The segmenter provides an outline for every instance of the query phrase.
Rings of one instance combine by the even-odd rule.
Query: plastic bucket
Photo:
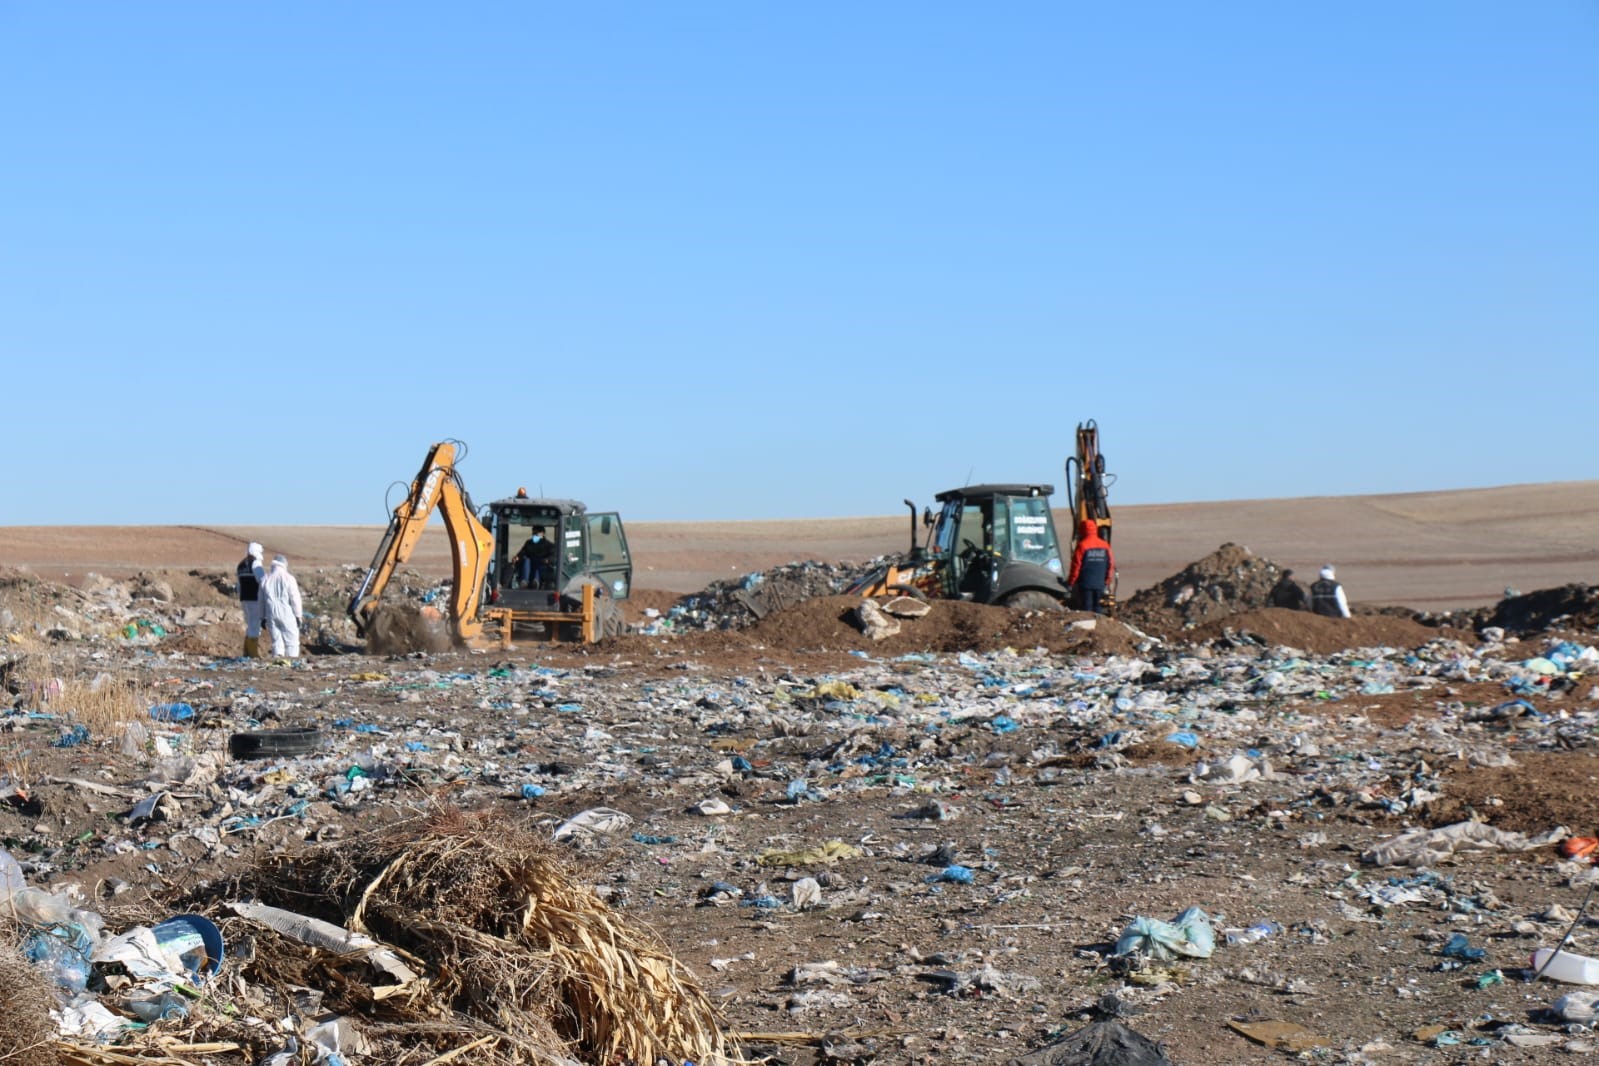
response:
[[[221,933],[216,925],[203,916],[188,914],[172,917],[154,926],[152,931],[164,955],[196,974],[211,975],[219,971],[224,955],[224,945]]]

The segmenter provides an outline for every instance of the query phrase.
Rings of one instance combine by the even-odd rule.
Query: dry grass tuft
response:
[[[59,1061],[56,1049],[57,1032],[49,1013],[54,1003],[48,980],[42,972],[27,959],[13,943],[0,943],[0,989],[4,990],[5,1008],[0,1014],[0,1062],[10,1066],[55,1066]]]
[[[127,726],[134,721],[148,720],[150,699],[144,687],[135,680],[102,674],[90,680],[75,679],[66,681],[55,701],[55,709],[69,721],[83,724],[94,737],[121,737]]]
[[[365,840],[275,863],[264,871],[263,897],[303,913],[320,900],[324,916],[393,945],[427,966],[429,984],[408,997],[392,996],[380,1004],[397,1022],[483,1041],[470,1055],[476,1063],[551,1063],[573,1056],[596,1066],[621,1061],[691,1060],[709,1066],[737,1061],[738,1050],[721,1031],[713,1006],[695,979],[650,931],[632,925],[598,899],[562,852],[546,840],[487,814],[448,811],[420,826],[406,825]],[[287,983],[295,975],[281,969],[274,978]]]

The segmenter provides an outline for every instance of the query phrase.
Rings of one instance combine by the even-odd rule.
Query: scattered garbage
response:
[[[856,601],[820,601],[841,569],[809,565],[737,580],[715,596],[656,611],[657,634],[591,654],[309,656],[290,667],[237,661],[231,619],[224,653],[186,653],[182,598],[142,597],[139,612],[165,631],[74,608],[66,637],[0,641],[0,683],[13,700],[0,719],[0,816],[16,856],[0,853],[0,890],[15,906],[22,964],[57,1008],[50,1035],[84,1041],[158,1041],[164,1028],[218,1037],[241,1016],[272,1018],[271,1040],[250,1061],[390,1061],[397,1025],[429,1034],[409,1053],[426,1059],[513,1062],[524,1039],[572,1062],[608,1061],[629,1036],[622,1013],[661,1033],[667,1004],[726,1034],[715,1005],[803,1016],[812,1047],[860,1059],[895,1055],[882,1032],[847,1028],[904,992],[908,1055],[937,1059],[978,1033],[1000,1033],[971,1054],[990,1062],[1039,1044],[1022,1062],[1166,1063],[1165,1051],[1136,1033],[1134,1015],[1077,1026],[1076,990],[1104,981],[1147,1007],[1166,997],[1187,1012],[1213,980],[1271,988],[1286,1014],[1308,1001],[1323,1017],[1348,1000],[1305,968],[1297,946],[1379,939],[1395,1010],[1450,1020],[1429,1042],[1528,1047],[1582,1036],[1481,1022],[1509,972],[1488,968],[1508,939],[1566,946],[1544,977],[1583,976],[1599,941],[1574,919],[1597,850],[1555,822],[1593,832],[1592,818],[1560,782],[1588,780],[1591,736],[1599,729],[1599,656],[1591,632],[1430,630],[1409,613],[1342,620],[1345,644],[1301,646],[1300,634],[1331,640],[1316,619],[1254,604],[1264,562],[1225,550],[1240,575],[1206,562],[1145,633],[1113,621],[1019,611],[988,629],[984,606],[957,602],[877,604],[901,633],[869,643],[844,620]],[[600,976],[522,926],[601,905],[608,916],[580,928],[593,939],[634,914],[677,939],[676,916],[698,906],[689,951],[703,950],[716,984],[672,993],[608,990],[610,1014],[584,1016],[587,1050],[572,1052],[573,1024]],[[841,930],[862,952],[782,984],[769,950],[818,928]],[[1236,879],[1222,916],[1193,906],[1168,922],[1121,909],[1135,895],[1163,915],[1192,875]],[[137,695],[120,719],[80,717],[73,699],[97,675]],[[1271,1047],[1314,1049],[1317,1033],[1250,1015],[1238,1033]],[[640,973],[688,976],[661,944],[638,932]],[[1594,1002],[1573,991],[1532,1024],[1590,1023]],[[146,924],[106,926],[100,903],[159,899]],[[727,1041],[671,1048],[673,1066],[732,1053]],[[566,1023],[533,1009],[558,989]],[[1037,1027],[1013,1016],[1018,1007],[1061,1015]],[[1409,1017],[1387,1033],[1402,1040],[1426,1018]],[[260,998],[266,986],[296,990],[280,1002]]]

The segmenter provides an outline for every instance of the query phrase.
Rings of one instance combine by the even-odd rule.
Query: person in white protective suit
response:
[[[264,626],[271,639],[275,656],[287,658],[298,658],[300,627],[303,612],[301,595],[297,580],[288,570],[286,557],[280,554],[274,557],[271,566],[261,584],[261,599],[263,610]]]
[[[246,629],[243,655],[249,658],[259,658],[259,639],[262,621],[262,608],[260,598],[260,584],[266,574],[262,565],[263,546],[256,542],[250,542],[247,547],[247,554],[236,568],[238,596],[244,616]]]

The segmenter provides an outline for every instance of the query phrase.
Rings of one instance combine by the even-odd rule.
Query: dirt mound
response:
[[[1231,635],[1257,638],[1269,645],[1283,645],[1314,654],[1328,654],[1352,648],[1369,647],[1412,648],[1443,636],[1460,636],[1459,632],[1424,625],[1408,617],[1387,613],[1360,614],[1348,619],[1326,617],[1302,611],[1268,607],[1240,612],[1207,622],[1181,634],[1182,639],[1198,643]]]
[[[1502,599],[1487,617],[1483,625],[1501,627],[1514,634],[1542,631],[1557,626],[1581,628],[1599,628],[1599,585],[1569,584]]]
[[[749,636],[772,648],[796,651],[819,649],[871,650],[874,654],[890,656],[915,652],[993,651],[1011,647],[1020,649],[1042,647],[1054,652],[1130,654],[1138,645],[1138,637],[1115,620],[1074,612],[1026,611],[959,601],[934,601],[925,617],[901,620],[900,632],[881,641],[869,640],[851,620],[862,600],[852,596],[827,596],[808,600],[769,615],[746,630]]]
[[[1271,602],[1271,592],[1286,573],[1284,568],[1238,544],[1225,543],[1216,551],[1192,563],[1173,576],[1134,594],[1123,607],[1120,616],[1139,629],[1164,635],[1243,611],[1267,607]]]
[[[404,603],[387,603],[377,606],[366,627],[367,652],[374,655],[403,655],[420,651],[434,653],[450,650],[451,641],[438,612]]]

